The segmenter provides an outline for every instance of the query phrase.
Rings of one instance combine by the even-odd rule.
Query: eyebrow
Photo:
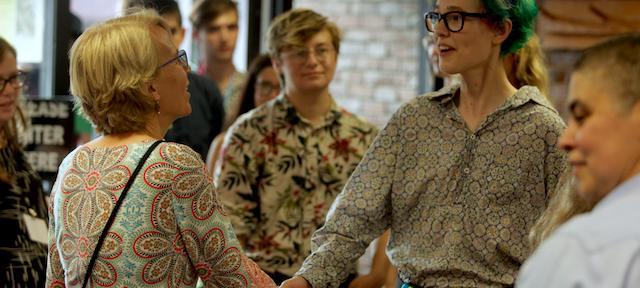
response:
[[[446,11],[467,11],[461,7],[457,6],[447,6]],[[437,4],[434,6],[434,10],[438,10],[440,8]]]

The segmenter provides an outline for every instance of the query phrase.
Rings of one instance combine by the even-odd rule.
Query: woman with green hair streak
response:
[[[564,127],[562,119],[536,87],[526,86],[516,89],[509,81],[503,65],[503,56],[518,51],[532,34],[537,9],[534,0],[439,0],[432,11],[425,13],[425,26],[434,39],[439,59],[439,68],[446,74],[460,74],[460,83],[418,97],[403,105],[379,134],[330,210],[324,226],[313,235],[313,251],[294,278],[284,283],[283,287],[336,287],[348,275],[346,267],[361,255],[368,243],[388,228],[392,232],[386,251],[392,264],[398,268],[398,287],[512,287],[519,268],[529,253],[527,241],[528,231],[547,205],[547,200],[565,166],[565,154],[556,147],[556,140]]]

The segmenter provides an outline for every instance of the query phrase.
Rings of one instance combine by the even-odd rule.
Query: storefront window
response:
[[[48,4],[54,1],[38,0],[0,0],[0,11],[2,11],[2,17],[0,17],[0,35],[15,47],[17,51],[17,57],[19,68],[28,74],[27,86],[22,91],[27,98],[33,99],[38,98],[50,98],[52,83],[52,79],[51,75],[46,73],[52,62],[48,57],[44,47],[52,47],[52,39],[46,39],[45,23],[47,19],[51,19],[45,13]]]

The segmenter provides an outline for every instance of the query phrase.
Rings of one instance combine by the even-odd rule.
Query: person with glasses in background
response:
[[[234,108],[235,111],[228,111],[230,121],[230,125],[241,115],[265,103],[279,95],[280,91],[280,81],[278,75],[272,65],[271,56],[264,54],[257,56],[252,62],[246,74],[247,77],[238,99],[240,105]],[[215,137],[211,144],[206,162],[209,173],[213,176],[215,172],[219,167],[221,163],[221,159],[220,154],[223,141],[228,127],[225,127],[224,131]]]
[[[564,126],[562,119],[536,87],[526,86],[516,89],[509,81],[503,63],[504,56],[518,50],[529,38],[533,30],[537,8],[534,0],[438,0],[433,11],[425,14],[425,25],[435,40],[440,69],[447,74],[461,74],[459,84],[417,97],[401,107],[382,130],[334,203],[324,225],[312,238],[314,249],[294,278],[285,282],[281,287],[337,287],[348,275],[347,267],[362,254],[368,243],[390,228],[391,234],[387,250],[390,261],[398,270],[398,287],[509,287],[513,285],[519,268],[529,254],[527,239],[528,230],[546,207],[546,202],[566,164],[566,155],[555,144]]]
[[[102,136],[73,150],[62,162],[52,191],[49,230],[49,255],[46,287],[195,287],[199,277],[207,287],[275,287],[273,281],[243,254],[237,239],[218,199],[210,178],[205,172],[204,163],[197,152],[185,145],[161,141],[173,120],[191,113],[187,55],[173,44],[167,23],[155,11],[147,10],[98,24],[84,32],[70,50],[70,73],[71,91],[82,114],[87,117]]]
[[[211,141],[223,130],[225,111],[223,104],[223,98],[216,84],[209,78],[190,71],[188,75],[189,79],[190,104],[192,108],[192,113],[175,121],[165,136],[165,140],[184,144],[190,147],[200,154],[203,160],[207,157]],[[169,26],[173,44],[178,48],[184,40],[185,30],[182,26],[182,17],[178,3],[174,0],[125,0],[124,7],[127,14],[143,8],[156,10]]]
[[[27,76],[17,68],[17,52],[5,39],[0,37],[0,217],[0,226],[5,234],[0,239],[0,286],[5,287],[44,287],[47,252],[46,232],[47,228],[47,210],[40,178],[27,161],[22,146],[19,141],[19,135],[28,126],[28,120],[20,105],[20,93]]]
[[[338,59],[341,37],[337,26],[326,17],[308,9],[293,9],[275,18],[268,30],[268,47],[276,73],[284,78],[282,92],[277,98],[262,105],[241,116],[229,129],[223,143],[221,168],[216,183],[235,230],[248,255],[278,283],[294,275],[311,250],[310,236],[322,225],[334,199],[340,192],[349,176],[361,159],[377,132],[376,127],[339,107],[328,90],[334,76]],[[356,260],[345,271],[354,279]],[[349,280],[345,276],[343,285],[348,285]]]

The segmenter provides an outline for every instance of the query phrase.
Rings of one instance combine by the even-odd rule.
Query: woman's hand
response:
[[[369,274],[361,276],[360,276],[355,279],[350,283],[349,288],[379,288],[383,286],[384,282],[384,278],[375,275]]]
[[[280,288],[311,288],[313,287],[309,284],[307,280],[300,276],[296,276],[285,281],[281,284]]]

